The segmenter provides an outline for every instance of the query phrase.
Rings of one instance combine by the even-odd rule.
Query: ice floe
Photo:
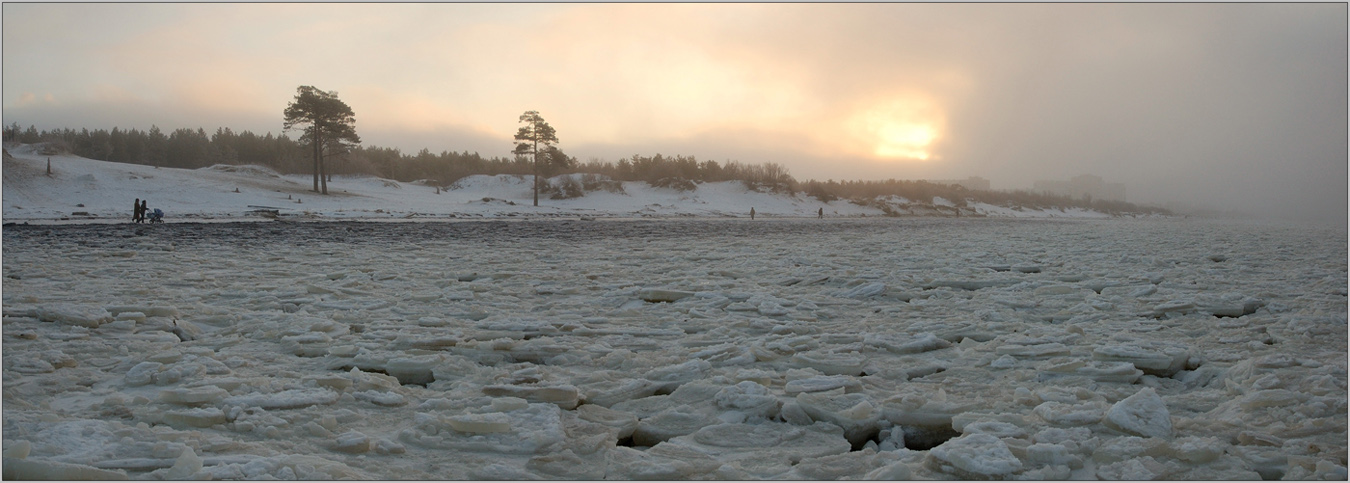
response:
[[[3,277],[5,478],[156,479],[1346,479],[1346,276],[1345,233],[1178,220],[1022,221],[978,220],[667,220],[425,223],[271,223],[156,226],[139,235],[120,225],[5,227]]]

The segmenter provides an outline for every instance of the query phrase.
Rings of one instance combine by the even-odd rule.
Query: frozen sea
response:
[[[1343,229],[1179,219],[1128,220],[870,219],[743,220],[468,221],[443,223],[289,222],[8,226],[3,228],[3,448],[5,478],[260,479],[1347,479],[1347,244]]]

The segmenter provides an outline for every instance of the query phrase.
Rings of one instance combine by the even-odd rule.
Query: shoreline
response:
[[[274,217],[255,215],[232,216],[226,215],[186,215],[167,220],[163,224],[263,223],[279,222],[284,223],[372,222],[377,223],[450,223],[484,221],[678,221],[682,220],[701,221],[725,220],[760,221],[855,221],[878,220],[1008,220],[1026,221],[1165,220],[1209,219],[1174,215],[1109,216],[1099,217],[1058,216],[1038,217],[988,216],[879,216],[853,215],[817,217],[774,214],[757,214],[755,218],[734,215],[666,214],[655,215],[558,213],[554,214],[523,214],[511,213],[486,215],[467,213],[461,216],[447,215],[425,215],[414,213],[404,215],[339,217],[319,215],[282,215]],[[68,217],[56,218],[0,218],[0,225],[7,226],[33,225],[38,226],[61,225],[106,225],[133,224],[125,218],[81,217],[75,218]],[[149,222],[140,225],[152,226]]]

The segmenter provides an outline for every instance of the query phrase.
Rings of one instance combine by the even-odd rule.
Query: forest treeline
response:
[[[614,162],[597,160],[582,163],[551,146],[545,175],[582,173],[586,175],[555,181],[546,190],[555,198],[577,197],[588,191],[622,189],[615,181],[644,181],[650,185],[688,191],[703,182],[740,181],[753,190],[789,194],[803,194],[824,201],[845,200],[868,205],[885,196],[898,196],[914,202],[931,203],[936,196],[963,207],[968,200],[996,205],[1031,209],[1079,207],[1109,213],[1166,213],[1166,210],[1124,202],[1062,196],[1024,191],[979,191],[953,185],[904,180],[869,181],[796,181],[784,166],[774,163],[749,164],[732,161],[697,160],[694,156],[633,155]],[[220,164],[249,164],[269,167],[283,174],[308,174],[310,169],[307,147],[299,140],[269,133],[260,136],[248,131],[237,132],[222,127],[211,133],[198,129],[179,128],[167,133],[153,126],[149,129],[75,130],[69,128],[40,131],[33,126],[23,129],[15,122],[3,129],[3,141],[30,144],[46,143],[48,154],[70,153],[91,159],[165,167],[195,169]],[[534,173],[529,158],[484,157],[478,153],[447,151],[435,154],[426,149],[410,155],[396,148],[357,146],[330,158],[329,175],[369,175],[405,182],[424,180],[436,186],[449,186],[459,179],[473,175],[525,175]]]
[[[75,130],[70,128],[41,131],[32,126],[24,130],[16,123],[4,128],[2,140],[28,144],[47,143],[52,153],[65,152],[92,159],[164,167],[194,169],[220,164],[249,164],[265,166],[284,174],[308,174],[311,170],[310,150],[304,142],[285,135],[257,135],[249,131],[235,132],[228,128],[220,128],[209,134],[203,129],[180,128],[167,133],[154,126],[149,129]],[[329,174],[344,175],[363,174],[404,181],[427,179],[447,184],[461,177],[476,174],[524,174],[532,172],[528,161],[496,157],[484,157],[476,153],[446,151],[436,155],[425,149],[412,156],[394,148],[356,146],[331,157]]]
[[[936,183],[920,180],[890,180],[881,181],[810,181],[801,184],[801,191],[805,194],[826,202],[838,199],[846,199],[864,204],[871,203],[889,212],[888,207],[875,201],[888,196],[899,196],[911,201],[932,203],[934,198],[939,197],[958,207],[966,207],[970,201],[1019,209],[1083,208],[1111,214],[1171,214],[1168,210],[1119,201],[1057,195],[1023,190],[1000,191],[982,190],[970,190],[961,185]]]
[[[221,127],[209,135],[204,129],[182,128],[166,133],[155,127],[145,130],[114,128],[110,130],[67,129],[40,131],[31,126],[25,130],[15,123],[4,128],[3,141],[29,144],[46,143],[52,154],[67,152],[91,159],[165,167],[195,169],[220,164],[253,164],[269,167],[283,174],[306,174],[311,170],[308,148],[303,141],[270,133],[260,136],[248,131],[237,132]],[[583,164],[554,146],[548,149],[546,175],[582,172],[600,174],[619,181],[644,181],[679,189],[693,189],[693,183],[740,180],[756,188],[779,192],[791,192],[797,184],[785,168],[773,163],[753,165],[736,162],[700,161],[691,156],[636,155],[615,162],[593,161]],[[415,154],[407,154],[396,148],[357,146],[330,158],[332,175],[364,174],[406,182],[424,179],[444,187],[469,175],[528,174],[533,172],[530,159],[523,157],[484,157],[478,153],[445,151],[435,155],[426,148]]]

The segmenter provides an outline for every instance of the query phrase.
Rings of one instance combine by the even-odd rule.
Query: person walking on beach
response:
[[[147,210],[147,200],[142,200],[140,206],[140,222],[144,223]]]
[[[136,198],[133,203],[133,223],[138,223],[141,217],[140,199]]]
[[[750,216],[752,220],[755,218],[755,209],[752,207],[750,211]]]
[[[823,219],[823,207],[818,209],[818,219]]]

